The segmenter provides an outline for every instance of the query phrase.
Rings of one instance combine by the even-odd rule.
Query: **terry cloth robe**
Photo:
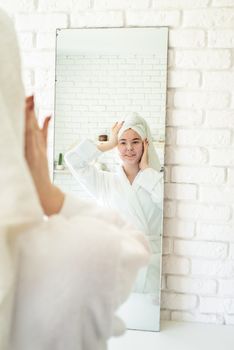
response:
[[[106,348],[106,340],[112,335],[120,335],[124,330],[124,326],[120,319],[115,317],[115,312],[128,296],[138,270],[149,261],[149,249],[142,233],[126,224],[114,211],[100,209],[93,205],[67,195],[60,213],[45,219],[24,156],[24,92],[20,70],[20,60],[16,37],[12,23],[6,14],[0,10],[0,142],[1,169],[0,174],[0,343],[0,350],[102,350]]]
[[[138,292],[153,293],[160,289],[160,271],[161,249],[162,219],[163,191],[163,177],[162,173],[152,168],[148,168],[138,173],[132,184],[128,180],[121,165],[116,173],[98,170],[92,162],[102,153],[91,140],[86,139],[74,148],[65,154],[65,160],[68,167],[73,175],[88,192],[99,202],[106,207],[118,210],[122,217],[136,227],[145,233],[150,243],[152,254],[149,267],[141,271],[140,276],[137,280],[134,291]]]

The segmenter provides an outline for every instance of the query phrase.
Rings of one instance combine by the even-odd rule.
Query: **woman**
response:
[[[0,45],[1,49],[0,62],[0,157],[1,161],[0,182],[1,189],[0,206],[0,350],[23,350],[81,350],[106,349],[106,341],[111,335],[123,333],[124,327],[120,320],[115,317],[115,311],[128,295],[138,269],[147,263],[149,254],[147,245],[142,234],[129,226],[112,211],[101,210],[95,206],[65,194],[50,183],[46,154],[46,139],[49,117],[45,122],[42,130],[39,129],[34,112],[34,102],[32,96],[25,101],[20,69],[20,61],[16,38],[12,23],[5,13],[0,10]],[[26,136],[24,141],[24,117],[26,113]]]
[[[122,217],[141,230],[145,233],[150,243],[152,253],[150,266],[140,273],[134,291],[138,292],[155,293],[160,290],[160,267],[161,245],[162,219],[163,191],[163,175],[160,171],[160,164],[153,145],[151,133],[146,121],[136,113],[132,113],[126,117],[124,122],[117,123],[113,126],[110,141],[96,145],[91,140],[85,140],[68,152],[65,156],[65,160],[71,172],[96,200],[100,202],[106,207],[112,208],[118,210]],[[104,152],[111,150],[116,146],[122,163],[117,172],[109,172],[98,170],[92,162]]]

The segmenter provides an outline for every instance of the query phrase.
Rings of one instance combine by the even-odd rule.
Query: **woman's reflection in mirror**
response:
[[[152,255],[149,267],[141,270],[133,292],[154,293],[160,290],[160,269],[161,247],[162,219],[163,193],[163,175],[158,157],[153,144],[153,140],[150,129],[144,118],[135,112],[129,114],[120,122],[116,122],[112,128],[110,137],[107,142],[96,144],[92,141],[88,139],[83,141],[66,153],[65,158],[68,167],[74,176],[79,182],[100,204],[117,210],[122,216],[126,220],[145,233],[150,243]],[[105,152],[115,148],[117,149],[121,163],[117,170],[113,172],[104,171],[96,168],[92,162]]]

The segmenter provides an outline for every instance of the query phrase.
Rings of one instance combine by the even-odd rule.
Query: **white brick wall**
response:
[[[145,26],[170,26],[169,47],[169,76],[167,128],[169,142],[166,152],[166,188],[164,232],[165,240],[163,263],[163,273],[162,318],[195,322],[204,322],[234,324],[234,207],[233,202],[234,180],[234,141],[233,126],[234,114],[233,75],[234,63],[233,59],[234,45],[234,0],[131,0],[126,1],[82,0],[68,0],[64,1],[46,0],[0,0],[0,5],[8,11],[16,22],[23,52],[27,93],[34,91],[40,104],[39,117],[53,109],[54,62],[55,28],[74,26],[82,27]]]

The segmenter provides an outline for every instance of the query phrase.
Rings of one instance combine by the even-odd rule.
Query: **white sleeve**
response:
[[[60,214],[67,218],[71,218],[78,215],[90,215],[90,216],[94,213],[96,213],[98,209],[98,205],[96,202],[89,200],[85,200],[81,199],[73,194],[67,193],[65,193],[65,196],[63,205],[59,213]]]
[[[64,158],[67,165],[69,169],[73,175],[88,191],[94,198],[98,200],[102,198],[103,193],[107,192],[106,187],[110,173],[99,170],[91,163],[102,153],[92,141],[87,138],[74,148],[66,153]]]
[[[124,326],[115,316],[115,311],[126,299],[131,292],[131,289],[139,269],[149,263],[149,250],[144,235],[138,231],[126,228],[120,230],[114,222],[110,223],[109,218],[103,219],[94,216],[78,215],[68,219],[60,215],[53,215],[42,225],[37,225],[35,229],[21,236],[19,248],[21,258],[19,278],[17,282],[17,292],[15,300],[14,317],[14,325],[11,338],[12,342],[11,350],[35,350],[56,348],[57,344],[61,344],[61,349],[73,349],[73,343],[81,350],[91,350],[104,348],[107,339],[113,335],[120,335],[124,330]]]
[[[97,217],[102,220],[109,224],[109,223],[113,225],[118,228],[122,228],[128,232],[128,234],[135,233],[133,234],[139,233],[131,224],[127,222],[120,216],[118,211],[113,209],[101,207],[96,202],[88,200],[84,200],[79,198],[75,195],[66,193],[63,205],[59,213],[59,214],[68,219],[78,216],[93,217]],[[141,238],[141,233],[140,236]]]
[[[163,172],[159,172],[151,168],[146,168],[146,169],[142,171],[141,170],[136,179],[136,183],[143,188],[151,195],[152,201],[158,205],[161,209],[163,206]]]

